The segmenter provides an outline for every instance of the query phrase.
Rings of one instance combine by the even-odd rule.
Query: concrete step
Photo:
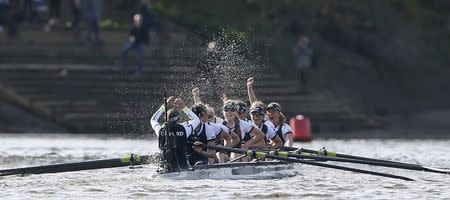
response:
[[[0,35],[0,46],[13,44],[18,45],[24,44],[25,45],[68,45],[79,44],[80,40],[72,37],[72,34],[69,32],[48,32],[37,30],[30,30],[22,29],[19,38],[11,39],[7,38],[5,34]],[[150,34],[150,43],[158,43],[181,44],[187,44],[188,39],[189,35],[185,33],[179,32],[172,32],[166,35]],[[128,39],[128,31],[102,31],[100,35],[103,41],[104,40],[106,44],[121,44],[125,43]]]

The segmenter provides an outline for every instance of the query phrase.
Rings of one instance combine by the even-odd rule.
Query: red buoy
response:
[[[290,121],[290,125],[292,129],[294,142],[295,141],[311,141],[312,139],[310,127],[310,119],[302,115],[298,115],[294,118],[291,118]]]

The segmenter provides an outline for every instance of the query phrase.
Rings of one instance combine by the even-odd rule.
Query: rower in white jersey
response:
[[[199,88],[194,88],[192,91],[193,98],[195,104],[200,106],[206,109],[206,118],[207,122],[206,123],[210,125],[213,129],[214,133],[216,137],[216,145],[222,145],[228,147],[232,147],[237,145],[240,143],[240,139],[238,135],[223,125],[224,120],[221,118],[216,116],[213,108],[207,104],[203,103],[200,97],[200,92]],[[229,160],[229,156],[222,152],[217,152],[214,160],[220,163],[223,163]],[[211,158],[209,163],[212,163]]]
[[[238,100],[237,99],[236,103],[238,115],[239,119],[249,122],[251,122],[251,120],[249,120],[247,110],[247,106],[245,102]]]
[[[193,143],[199,143],[211,145],[215,145],[216,137],[213,127],[208,124],[206,120],[207,116],[206,113],[206,109],[201,105],[195,105],[191,107],[192,112],[196,114],[200,119],[201,123],[195,128],[193,132],[188,138],[188,142]],[[191,166],[198,165],[206,164],[210,164],[214,163],[215,154],[216,154],[215,150],[211,149],[201,148],[194,148],[188,145],[187,151],[187,155],[188,161]]]
[[[231,132],[235,132],[240,138],[240,143],[232,147],[236,148],[248,149],[251,148],[258,148],[264,145],[264,133],[256,127],[251,123],[243,120],[241,120],[237,117],[237,107],[234,101],[229,100],[224,103],[223,110],[223,114],[225,119],[224,124]],[[230,157],[232,159],[239,157],[239,155],[233,152]]]
[[[283,145],[282,141],[279,136],[275,133],[275,129],[273,127],[269,126],[264,123],[265,121],[264,116],[265,118],[265,112],[263,108],[259,107],[255,106],[257,107],[253,107],[250,109],[250,113],[251,119],[254,125],[260,129],[265,135],[265,148],[281,148]]]
[[[281,107],[278,103],[274,102],[272,102],[267,106],[266,111],[267,109],[266,115],[267,117],[266,124],[270,124],[269,121],[275,127],[275,131],[282,141],[284,145],[285,146],[292,147],[293,143],[293,136],[291,127],[286,123],[286,118],[282,112],[281,111]],[[265,105],[260,101],[258,100],[254,91],[254,79],[255,78],[251,77],[247,80],[247,88],[249,99],[252,105],[259,104]]]
[[[211,138],[214,137],[214,141],[208,142],[209,145],[222,145],[228,147],[232,147],[233,145],[237,145],[240,141],[238,136],[233,132],[229,133],[229,131],[224,125],[220,124],[214,123],[207,121],[208,116],[207,113],[206,108],[205,106],[201,104],[196,104],[198,105],[195,105],[191,108],[193,112],[197,114],[200,118],[201,120],[206,126],[208,128],[207,131],[211,133]],[[211,156],[210,155],[209,163],[214,163],[216,159],[217,161],[218,162],[226,162],[221,157],[219,153],[216,154]]]
[[[224,120],[221,118],[217,116],[216,116],[214,108],[213,108],[206,103],[203,102],[200,96],[200,89],[197,87],[196,87],[192,89],[192,93],[194,102],[195,105],[200,104],[204,105],[205,106],[207,110],[208,118],[207,120],[210,122],[221,124],[222,124]]]
[[[245,121],[250,122],[252,121],[248,118],[247,107],[246,103],[240,100],[234,100],[237,108],[238,118]],[[221,98],[224,103],[228,101],[229,99],[226,93],[222,93],[222,94]]]
[[[293,135],[292,130],[289,124],[286,123],[286,118],[282,112],[281,111],[281,107],[278,103],[274,102],[271,102],[267,107],[267,115],[271,121],[275,126],[275,131],[276,133],[280,138],[285,146],[292,147],[293,143]]]

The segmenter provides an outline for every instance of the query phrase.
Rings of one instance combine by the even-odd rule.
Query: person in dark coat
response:
[[[300,35],[297,44],[294,49],[294,55],[296,59],[296,68],[299,76],[300,86],[300,92],[304,94],[308,93],[309,91],[309,73],[312,68],[316,65],[316,61],[313,49],[310,46],[310,44],[308,36],[304,35]]]
[[[135,72],[136,75],[139,75],[143,74],[143,46],[148,43],[148,37],[146,28],[143,25],[143,19],[141,15],[140,14],[136,14],[135,16],[134,14],[134,25],[131,29],[129,33],[128,43],[125,46],[122,50],[122,63],[124,68],[126,68],[128,64],[128,54],[130,50],[134,49],[136,52],[136,60],[137,64]]]

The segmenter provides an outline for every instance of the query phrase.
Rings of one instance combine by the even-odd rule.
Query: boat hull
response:
[[[278,179],[287,177],[291,177],[299,174],[299,165],[295,164],[275,161],[265,161],[263,162],[242,162],[232,163],[218,164],[195,166],[189,169],[177,172],[163,173],[156,175],[163,178],[176,179],[222,179]]]

